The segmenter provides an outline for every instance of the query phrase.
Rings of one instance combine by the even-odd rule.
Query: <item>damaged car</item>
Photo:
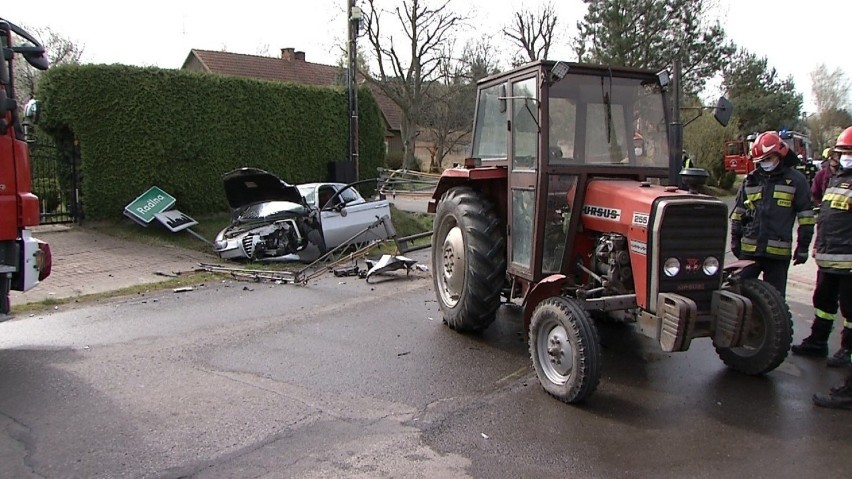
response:
[[[256,261],[282,259],[309,261],[344,244],[360,245],[371,241],[388,239],[391,235],[380,220],[385,216],[390,217],[390,208],[387,200],[367,200],[352,186],[340,183],[310,183],[292,186],[271,173],[255,168],[242,168],[226,174],[223,179],[226,198],[233,211],[231,223],[218,234],[214,242],[214,247],[218,255],[224,259]]]

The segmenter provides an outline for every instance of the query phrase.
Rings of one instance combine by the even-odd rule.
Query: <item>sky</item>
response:
[[[347,33],[345,14],[347,0],[251,0],[234,4],[196,0],[148,0],[144,2],[106,2],[90,0],[63,0],[19,1],[3,4],[0,16],[14,23],[34,29],[47,27],[83,48],[82,62],[180,68],[192,48],[271,56],[280,56],[280,49],[290,47],[306,52],[306,61],[338,65]],[[852,3],[841,0],[706,0],[714,5],[713,12],[720,20],[731,40],[759,56],[766,57],[770,66],[776,68],[782,78],[792,76],[798,92],[804,95],[806,112],[813,113],[810,74],[821,62],[832,70],[838,67],[852,80],[852,69],[847,48],[849,40],[841,24],[835,20],[852,16]],[[463,31],[468,34],[496,33],[511,20],[511,12],[523,7],[534,9],[546,0],[450,0],[452,8],[471,18]],[[552,48],[550,59],[576,60],[568,43],[575,32],[575,24],[585,14],[586,4],[581,0],[552,0],[562,25],[561,46]],[[402,3],[398,0],[376,0],[389,8]]]

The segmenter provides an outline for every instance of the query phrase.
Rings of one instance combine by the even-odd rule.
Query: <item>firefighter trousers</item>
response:
[[[782,297],[786,298],[786,290],[789,266],[790,266],[790,259],[774,259],[762,257],[756,257],[744,256],[744,258],[755,262],[743,269],[741,276],[743,279],[758,278],[763,272],[763,280],[773,286],[780,292]]]
[[[813,297],[813,305],[815,312],[814,328],[818,322],[829,321],[832,327],[838,311],[838,305],[841,314],[845,320],[844,327],[845,332],[842,343],[848,343],[852,341],[848,328],[852,328],[852,275],[832,273],[820,270],[817,277],[817,282]],[[843,349],[850,349],[851,344],[842,344]],[[830,332],[831,326],[824,328]]]

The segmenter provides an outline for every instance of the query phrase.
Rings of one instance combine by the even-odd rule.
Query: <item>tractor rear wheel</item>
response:
[[[437,298],[447,325],[458,332],[476,332],[484,330],[494,321],[496,311],[500,304],[500,295],[505,281],[506,267],[506,244],[504,223],[499,218],[493,203],[482,194],[468,187],[456,187],[447,191],[442,197],[437,209],[434,223],[432,241],[432,262],[433,280]]]
[[[545,391],[565,403],[575,403],[583,401],[595,391],[600,379],[602,366],[602,358],[600,342],[595,324],[586,311],[573,299],[562,297],[551,297],[541,302],[534,310],[531,320],[529,338],[529,350],[536,374]]]
[[[742,282],[741,294],[752,301],[752,316],[746,320],[744,327],[744,338],[742,346],[731,348],[716,348],[717,353],[723,362],[730,368],[749,375],[761,375],[773,370],[785,360],[792,343],[792,320],[788,305],[779,292],[766,282],[756,279],[747,279]]]

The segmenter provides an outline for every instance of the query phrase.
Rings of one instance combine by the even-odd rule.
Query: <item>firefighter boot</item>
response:
[[[847,409],[852,409],[852,370],[850,370],[843,385],[831,389],[830,394],[815,394],[812,399],[815,405],[828,408]]]
[[[840,349],[831,357],[827,359],[827,367],[842,367],[849,366],[852,362],[850,358],[852,355],[852,327],[844,327],[841,332],[841,344]]]
[[[821,318],[815,317],[812,324],[810,336],[804,339],[801,344],[792,346],[791,350],[793,354],[797,355],[819,357],[826,357],[828,354],[828,340],[834,321]]]

